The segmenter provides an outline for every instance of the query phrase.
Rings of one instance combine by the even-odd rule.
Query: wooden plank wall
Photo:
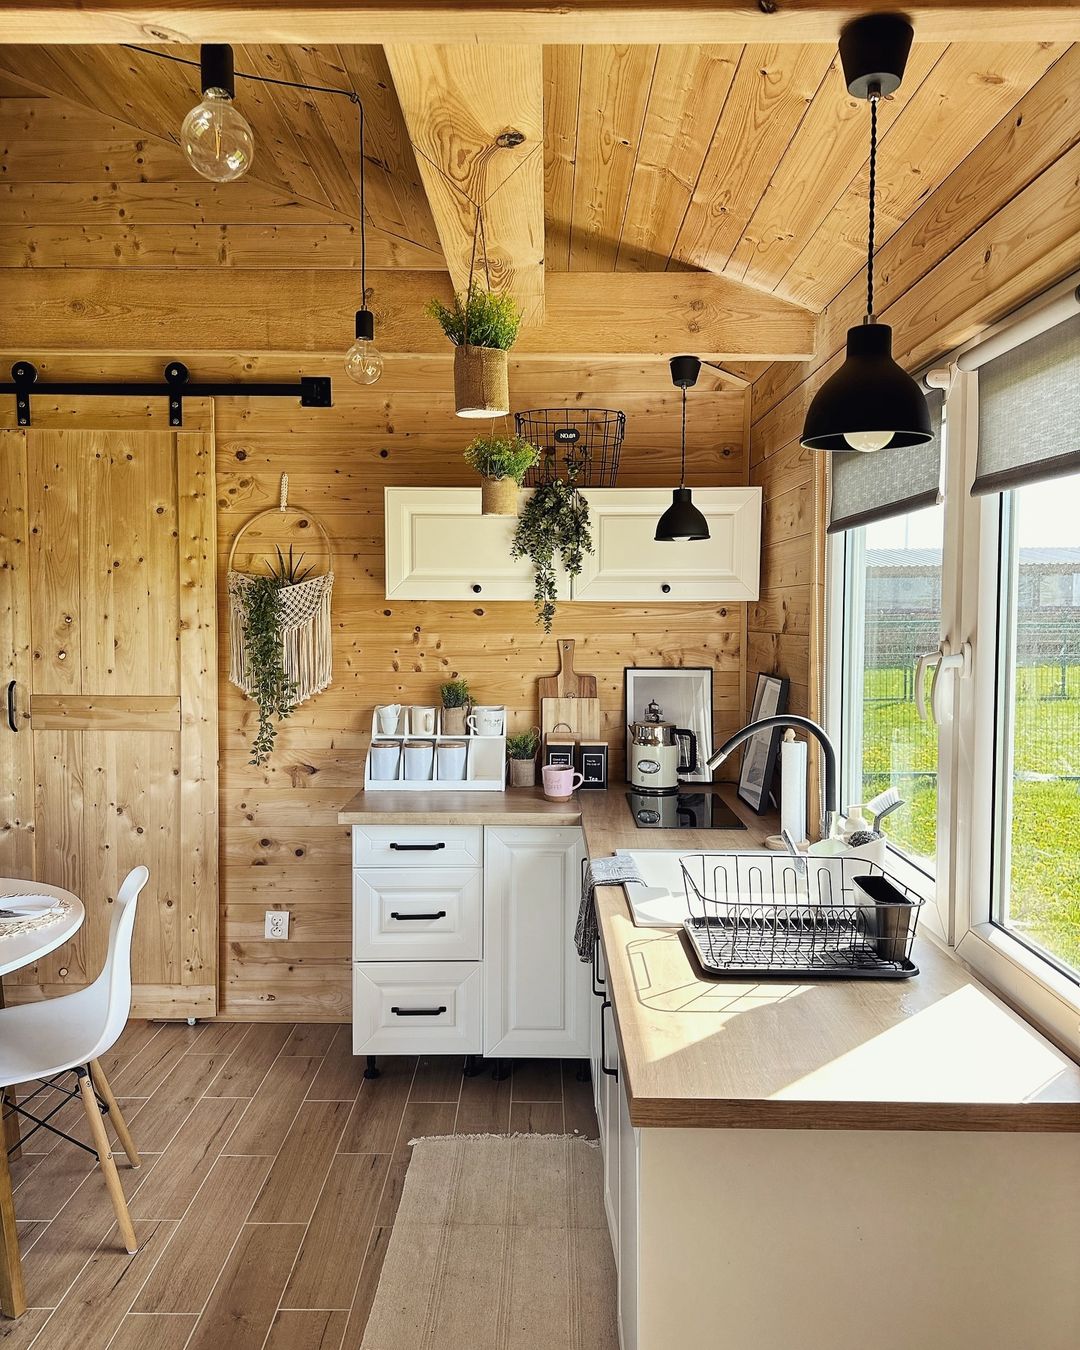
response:
[[[1080,48],[1072,47],[880,249],[877,262],[879,315],[894,327],[894,355],[908,369],[917,370],[957,346],[1080,266]],[[759,671],[786,675],[792,682],[792,710],[822,715],[820,668],[824,643],[824,529],[827,512],[827,457],[804,450],[797,442],[807,407],[818,387],[841,365],[847,328],[860,321],[864,304],[864,274],[860,271],[823,311],[818,358],[808,363],[773,363],[753,382],[749,480],[764,491],[762,598],[748,614],[747,675],[750,690]]]

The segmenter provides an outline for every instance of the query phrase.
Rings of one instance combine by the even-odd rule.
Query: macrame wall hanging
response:
[[[241,528],[231,546],[227,571],[230,641],[230,681],[259,704],[259,726],[252,747],[252,764],[260,765],[268,760],[276,735],[275,722],[330,685],[332,678],[331,598],[334,580],[332,546],[325,527],[310,513],[288,505],[288,475],[282,474],[279,507],[260,512]],[[270,518],[281,520],[288,516],[299,517],[304,526],[313,525],[325,545],[326,571],[312,576],[312,564],[303,566],[303,554],[295,558],[292,545],[287,555],[278,546],[264,573],[235,571],[233,564],[241,540],[250,529]]]

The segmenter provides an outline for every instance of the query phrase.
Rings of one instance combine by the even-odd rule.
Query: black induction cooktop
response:
[[[628,791],[626,797],[637,826],[644,829],[721,829],[742,830],[747,828],[734,812],[716,793],[709,791],[682,791],[664,796],[660,796]]]

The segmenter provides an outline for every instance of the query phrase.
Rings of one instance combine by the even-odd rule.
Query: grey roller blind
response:
[[[942,390],[931,390],[927,396],[933,431],[933,441],[919,446],[865,453],[855,451],[834,453],[831,458],[831,488],[829,533],[839,532],[936,504],[941,501],[941,433],[944,396]]]
[[[1031,482],[1080,470],[1080,313],[1051,328],[979,367],[979,442],[976,477],[972,487],[973,495],[1001,492]]]

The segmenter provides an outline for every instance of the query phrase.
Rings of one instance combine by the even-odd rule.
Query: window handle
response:
[[[952,670],[957,672],[958,678],[964,679],[970,677],[972,665],[972,649],[969,641],[964,641],[961,645],[959,652],[953,653],[947,639],[942,644],[931,682],[931,693],[930,702],[931,714],[935,722],[940,724],[943,715],[938,703],[941,674],[945,671]]]
[[[931,717],[928,719],[925,697],[925,676],[928,669],[936,667],[941,658],[940,645],[938,650],[921,654],[917,657],[915,670],[914,687],[914,695],[917,714],[921,721],[935,720],[936,712],[931,698]]]

